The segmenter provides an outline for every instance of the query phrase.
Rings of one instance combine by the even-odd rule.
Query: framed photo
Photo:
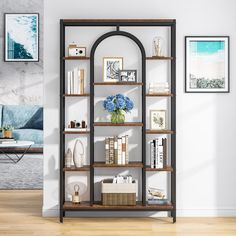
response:
[[[103,59],[103,81],[106,82],[119,82],[119,71],[123,69],[123,58],[121,57],[106,57],[104,58]]]
[[[23,14],[19,13],[5,13],[4,16],[5,22],[4,47],[4,61],[15,62],[20,62],[24,61],[31,62],[39,61],[39,13],[33,13],[32,14],[26,13]]]
[[[153,130],[162,130],[166,129],[166,110],[150,110],[150,128]]]
[[[185,92],[198,93],[203,93],[220,92],[224,93],[229,92],[229,36],[219,36],[215,37],[209,36],[185,36]]]
[[[137,70],[120,70],[119,72],[119,76],[120,82],[137,82]]]

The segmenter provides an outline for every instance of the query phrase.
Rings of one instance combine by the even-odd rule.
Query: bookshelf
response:
[[[66,212],[75,211],[108,211],[112,210],[117,211],[165,211],[173,218],[173,222],[176,222],[176,95],[176,22],[172,19],[61,19],[60,22],[60,220],[62,223]],[[122,36],[128,38],[136,44],[141,53],[141,82],[132,82],[128,83],[120,82],[116,83],[100,82],[94,81],[95,73],[94,65],[96,48],[102,41],[112,36]],[[126,122],[122,124],[113,124],[109,122],[94,122],[94,101],[95,97],[94,90],[96,86],[105,86],[109,89],[112,86],[116,86],[118,91],[121,86],[140,87],[142,111],[140,122]],[[115,168],[122,170],[131,168],[135,170],[141,170],[141,200],[134,206],[105,206],[94,200],[94,185],[95,169],[102,168],[105,172],[107,168],[111,171]],[[106,164],[103,162],[95,160],[94,145],[95,129],[98,127],[103,127],[107,129],[111,129],[115,127],[125,129],[137,129],[140,133],[142,150],[140,154],[140,161],[130,162],[127,164]],[[114,27],[114,30],[104,34],[95,39],[90,51],[90,55],[85,57],[68,57],[65,52],[66,44],[65,46],[66,27],[92,27]],[[137,37],[130,33],[122,30],[122,27],[167,27],[170,31],[170,56],[160,57],[147,56],[145,49],[142,43]],[[75,97],[73,99],[88,98],[89,106],[90,122],[89,131],[65,131],[65,123],[66,99],[71,99],[70,97]],[[89,92],[84,94],[66,94],[65,82],[66,80],[66,63],[77,60],[79,64],[82,61],[88,61],[90,68],[90,77],[88,82],[90,83]],[[166,172],[170,174],[170,195],[169,193],[170,204],[158,205],[148,205],[146,198],[146,175],[153,172]],[[73,167],[65,168],[65,149],[66,135],[70,135],[87,136],[89,143],[90,162],[88,165],[78,168]],[[167,93],[161,93],[149,94],[146,90],[146,63],[150,63],[149,61],[155,61],[151,63],[159,63],[158,61],[164,61],[164,63],[170,63],[170,73],[171,91]],[[171,136],[169,157],[170,163],[162,169],[155,169],[146,164],[147,154],[146,145],[148,136],[163,134]],[[154,100],[159,97],[163,97],[170,100],[170,129],[166,130],[151,130],[146,128],[146,100]],[[76,204],[66,201],[65,195],[66,181],[65,173],[69,172],[74,174],[84,172],[89,174],[89,181],[90,197],[89,201],[85,201],[80,204]]]

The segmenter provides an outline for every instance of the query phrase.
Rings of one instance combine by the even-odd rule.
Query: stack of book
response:
[[[148,204],[168,204],[170,203],[164,191],[165,190],[150,187],[148,189]]]
[[[0,138],[0,144],[15,144],[17,141],[13,138]]]
[[[151,168],[165,168],[167,165],[167,138],[158,138],[156,139],[151,141],[150,146],[150,164]]]
[[[68,89],[67,93],[70,94],[84,94],[84,69],[78,69],[77,67],[72,71],[68,71],[68,75],[67,88]]]
[[[119,137],[117,136],[105,138],[105,163],[108,164],[120,164],[120,165],[124,164],[124,165],[129,163],[128,146],[128,135],[124,135],[126,136]]]

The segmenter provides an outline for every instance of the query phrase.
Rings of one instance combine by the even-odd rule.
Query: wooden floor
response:
[[[66,218],[64,224],[60,224],[57,218],[41,218],[42,198],[42,191],[36,191],[0,191],[0,236],[4,235],[17,236],[26,236],[30,235],[37,236],[57,236],[61,235],[66,236],[89,236],[127,236],[131,235],[138,236],[152,236],[156,235],[165,236],[206,236],[236,236],[236,218],[177,218],[177,223],[173,224],[165,218],[160,219],[144,218]]]

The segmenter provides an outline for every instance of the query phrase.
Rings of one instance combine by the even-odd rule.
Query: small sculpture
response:
[[[73,152],[73,159],[75,167],[78,168],[82,167],[84,164],[84,147],[82,141],[80,139],[76,139]],[[82,147],[79,147],[80,146]]]
[[[70,148],[68,148],[65,156],[65,166],[66,168],[70,168],[72,163],[72,152]]]
[[[160,37],[155,37],[153,40],[153,56],[162,57],[163,57],[163,39]]]

